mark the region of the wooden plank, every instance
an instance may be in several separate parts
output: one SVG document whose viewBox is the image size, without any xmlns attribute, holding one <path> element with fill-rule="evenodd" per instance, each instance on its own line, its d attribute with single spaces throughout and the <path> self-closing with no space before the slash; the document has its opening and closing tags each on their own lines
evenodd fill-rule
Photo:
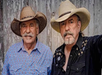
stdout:
<svg viewBox="0 0 102 75">
<path fill-rule="evenodd" d="M 39 35 L 39 41 L 47 45 L 47 41 L 48 31 L 48 22 L 47 25 L 43 31 L 43 33 L 42 31 Z M 46 13 L 46 7 L 47 3 L 46 5 L 46 0 L 40 0 L 42 1 L 38 1 L 38 3 L 37 8 L 38 6 L 38 11 L 42 12 L 43 13 L 47 16 Z"/>
<path fill-rule="evenodd" d="M 84 8 L 88 9 L 88 0 L 82 0 L 81 4 L 82 2 L 81 7 L 86 7 Z M 87 27 L 83 32 L 85 36 L 86 34 L 86 36 L 90 34 L 88 34 L 89 32 L 88 25 Z"/>
<path fill-rule="evenodd" d="M 91 18 L 88 28 L 89 26 L 89 33 L 87 33 L 91 36 L 94 35 L 94 13 L 95 15 L 94 10 L 94 0 L 89 0 L 89 9 L 88 9 L 91 14 L 90 15 L 90 20 Z"/>
<path fill-rule="evenodd" d="M 98 33 L 96 34 L 102 34 L 102 0 L 98 0 L 97 4 L 98 2 L 97 6 L 98 5 L 97 9 L 98 9 L 97 13 L 98 11 L 97 16 L 98 14 L 97 20 L 98 18 L 97 26 L 98 24 Z"/>
<path fill-rule="evenodd" d="M 99 13 L 98 15 L 99 11 L 99 10 L 98 6 L 99 8 L 98 0 L 97 1 L 95 0 L 95 4 L 94 8 L 95 16 L 94 25 L 95 23 L 94 32 L 95 36 L 98 32 L 98 23 L 99 25 L 98 20 Z"/>
<path fill-rule="evenodd" d="M 3 35 L 4 37 L 3 26 L 3 0 L 0 0 L 0 75 L 1 75 L 2 70 L 3 66 L 4 56 L 4 44 L 3 41 L 4 43 Z"/>
</svg>

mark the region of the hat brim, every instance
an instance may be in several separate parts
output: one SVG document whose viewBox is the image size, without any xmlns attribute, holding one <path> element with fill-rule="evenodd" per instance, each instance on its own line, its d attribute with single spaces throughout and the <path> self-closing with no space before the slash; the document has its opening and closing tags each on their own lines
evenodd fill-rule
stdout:
<svg viewBox="0 0 102 75">
<path fill-rule="evenodd" d="M 16 35 L 21 36 L 20 31 L 20 24 L 19 26 L 20 22 L 30 21 L 29 20 L 33 19 L 37 19 L 39 23 L 39 33 L 41 33 L 44 29 L 45 28 L 47 23 L 47 19 L 45 15 L 43 13 L 39 12 L 38 11 L 34 17 L 32 17 L 26 18 L 22 20 L 18 20 L 14 18 L 14 19 L 11 23 L 11 29 Z"/>
<path fill-rule="evenodd" d="M 78 8 L 70 11 L 72 12 L 70 13 L 65 15 L 55 20 L 55 18 L 52 18 L 51 20 L 51 24 L 52 28 L 58 32 L 60 32 L 59 23 L 67 19 L 73 15 L 76 14 L 80 17 L 82 25 L 81 27 L 81 31 L 83 31 L 88 25 L 90 21 L 90 15 L 89 11 L 85 8 Z"/>
</svg>

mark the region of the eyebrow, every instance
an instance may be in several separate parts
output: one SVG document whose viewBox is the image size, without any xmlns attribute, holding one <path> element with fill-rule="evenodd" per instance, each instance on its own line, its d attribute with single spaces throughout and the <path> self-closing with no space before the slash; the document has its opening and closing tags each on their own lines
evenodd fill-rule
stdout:
<svg viewBox="0 0 102 75">
<path fill-rule="evenodd" d="M 20 26 L 21 28 L 22 26 L 23 25 L 27 25 L 25 23 L 21 23 Z"/>
<path fill-rule="evenodd" d="M 70 21 L 74 20 L 72 19 L 68 20 Z"/>
<path fill-rule="evenodd" d="M 24 25 L 25 23 L 22 22 L 20 25 Z"/>
</svg>

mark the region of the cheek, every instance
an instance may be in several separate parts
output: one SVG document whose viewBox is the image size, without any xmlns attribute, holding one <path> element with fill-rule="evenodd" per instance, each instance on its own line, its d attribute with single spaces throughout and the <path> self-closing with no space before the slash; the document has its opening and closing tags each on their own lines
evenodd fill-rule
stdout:
<svg viewBox="0 0 102 75">
<path fill-rule="evenodd" d="M 80 29 L 79 28 L 75 28 L 77 29 L 73 30 L 74 36 L 75 37 L 79 35 Z"/>
<path fill-rule="evenodd" d="M 35 35 L 37 34 L 37 30 L 35 29 L 31 29 L 31 33 Z"/>
<path fill-rule="evenodd" d="M 60 33 L 62 36 L 63 32 L 62 29 L 60 27 Z"/>
<path fill-rule="evenodd" d="M 20 33 L 23 34 L 27 31 L 24 29 L 20 29 Z"/>
<path fill-rule="evenodd" d="M 21 35 L 22 35 L 24 31 L 21 29 L 20 31 Z"/>
<path fill-rule="evenodd" d="M 64 32 L 65 34 L 64 30 L 61 30 L 60 33 L 63 38 Z"/>
</svg>

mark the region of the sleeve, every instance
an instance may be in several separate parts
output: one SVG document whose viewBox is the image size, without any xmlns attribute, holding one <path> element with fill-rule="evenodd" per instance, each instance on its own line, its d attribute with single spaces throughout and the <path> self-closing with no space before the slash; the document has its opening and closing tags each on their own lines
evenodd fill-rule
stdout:
<svg viewBox="0 0 102 75">
<path fill-rule="evenodd" d="M 102 68 L 102 35 L 98 35 L 93 37 L 93 44 L 91 46 L 92 55 L 94 59 L 93 60 L 95 60 L 95 61 L 97 64 L 100 64 Z M 98 63 L 98 62 L 100 62 Z M 97 62 L 96 62 L 97 61 Z"/>
<path fill-rule="evenodd" d="M 93 44 L 94 46 L 93 47 L 97 54 L 98 53 L 100 55 L 102 55 L 102 35 L 96 35 L 98 36 L 94 36 Z M 96 50 L 97 50 L 97 51 L 96 52 Z"/>
<path fill-rule="evenodd" d="M 6 53 L 6 55 L 3 67 L 2 74 L 3 75 L 11 75 L 9 74 L 9 70 L 8 59 L 8 55 Z"/>
<path fill-rule="evenodd" d="M 102 69 L 102 35 L 101 37 L 98 44 L 98 50 L 100 55 L 100 59 L 101 67 Z"/>
</svg>

